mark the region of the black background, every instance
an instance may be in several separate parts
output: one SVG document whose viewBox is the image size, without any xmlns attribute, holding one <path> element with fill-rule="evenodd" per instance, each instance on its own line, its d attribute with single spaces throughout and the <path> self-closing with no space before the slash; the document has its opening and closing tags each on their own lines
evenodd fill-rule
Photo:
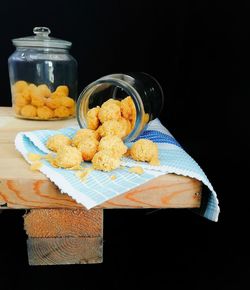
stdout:
<svg viewBox="0 0 250 290">
<path fill-rule="evenodd" d="M 213 1 L 116 1 L 102 0 L 66 1 L 22 1 L 12 0 L 1 5 L 0 18 L 1 43 L 0 48 L 0 106 L 7 106 L 11 104 L 8 74 L 7 59 L 14 50 L 10 39 L 30 35 L 34 26 L 46 26 L 50 28 L 54 37 L 72 41 L 71 53 L 79 62 L 79 92 L 89 83 L 104 75 L 117 72 L 144 71 L 156 77 L 163 87 L 166 96 L 164 109 L 160 117 L 162 121 L 186 150 L 203 168 L 218 194 L 221 210 L 218 223 L 211 222 L 187 210 L 105 210 L 104 235 L 104 263 L 99 265 L 81 265 L 42 267 L 29 267 L 27 263 L 25 234 L 22 228 L 22 211 L 4 211 L 0 216 L 0 289 L 76 289 L 94 289 L 102 287 L 112 289 L 144 288 L 181 289 L 188 287 L 195 289 L 213 288 L 242 289 L 250 273 L 249 259 L 248 216 L 249 209 L 247 179 L 242 171 L 243 164 L 249 167 L 247 162 L 248 156 L 246 139 L 249 132 L 247 99 L 250 91 L 249 44 L 250 23 L 248 1 L 229 2 Z"/>
</svg>

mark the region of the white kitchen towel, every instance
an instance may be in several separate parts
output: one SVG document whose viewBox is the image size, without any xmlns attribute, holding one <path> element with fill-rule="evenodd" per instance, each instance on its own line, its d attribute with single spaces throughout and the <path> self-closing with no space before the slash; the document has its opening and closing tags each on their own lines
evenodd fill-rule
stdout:
<svg viewBox="0 0 250 290">
<path fill-rule="evenodd" d="M 59 168 L 55 168 L 45 159 L 41 159 L 42 166 L 38 169 L 43 173 L 58 186 L 62 193 L 66 193 L 76 200 L 77 202 L 82 204 L 89 209 L 132 189 L 158 176 L 169 173 L 173 173 L 191 177 L 201 181 L 207 189 L 207 194 L 203 193 L 201 207 L 194 210 L 212 221 L 217 221 L 220 211 L 216 194 L 206 175 L 194 159 L 185 152 L 180 145 L 164 126 L 160 122 L 157 118 L 148 124 L 147 127 L 137 139 L 127 144 L 129 147 L 137 140 L 141 138 L 150 139 L 158 144 L 159 152 L 160 166 L 153 166 L 143 162 L 138 162 L 126 157 L 122 158 L 122 163 L 123 167 L 110 172 L 104 172 L 95 170 L 90 173 L 87 179 L 83 182 L 75 170 L 67 170 Z M 52 152 L 46 147 L 46 143 L 49 137 L 56 134 L 63 134 L 72 138 L 79 128 L 75 127 L 70 127 L 57 130 L 41 130 L 18 133 L 15 140 L 16 149 L 23 155 L 27 162 L 32 163 L 27 156 L 30 153 L 45 155 Z M 128 169 L 135 166 L 140 166 L 144 169 L 144 173 L 140 175 L 130 172 Z M 86 168 L 92 165 L 86 162 L 82 165 Z M 116 176 L 115 180 L 112 176 Z"/>
</svg>

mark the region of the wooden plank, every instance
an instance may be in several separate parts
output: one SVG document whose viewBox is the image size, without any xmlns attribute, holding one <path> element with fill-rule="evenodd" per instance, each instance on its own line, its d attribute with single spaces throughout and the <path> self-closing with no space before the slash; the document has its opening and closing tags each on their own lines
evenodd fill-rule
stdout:
<svg viewBox="0 0 250 290">
<path fill-rule="evenodd" d="M 24 227 L 28 236 L 38 238 L 70 237 L 102 237 L 103 233 L 103 209 L 94 209 L 87 211 L 88 210 L 78 209 L 71 210 L 67 209 L 36 209 L 31 211 L 24 216 Z"/>
<path fill-rule="evenodd" d="M 34 209 L 24 216 L 24 227 L 29 238 L 27 242 L 28 248 L 28 256 L 30 265 L 50 265 L 84 263 L 97 263 L 102 261 L 102 249 L 103 227 L 103 209 L 96 209 L 88 211 L 81 209 L 70 210 L 68 209 Z"/>
<path fill-rule="evenodd" d="M 77 122 L 76 118 L 67 119 L 67 120 L 52 121 L 32 120 L 28 120 L 17 118 L 13 116 L 11 108 L 7 107 L 0 107 L 0 143 L 13 143 L 15 138 L 16 134 L 21 131 L 29 131 L 43 129 L 49 129 L 56 130 L 64 127 L 77 125 Z"/>
<path fill-rule="evenodd" d="M 12 107 L 0 107 L 0 117 L 2 117 L 11 116 L 12 114 Z"/>
<path fill-rule="evenodd" d="M 15 149 L 13 144 L 1 144 L 0 149 L 1 162 L 0 163 L 0 204 L 5 205 L 10 208 L 78 208 L 83 206 L 75 202 L 72 198 L 65 194 L 61 194 L 59 189 L 53 183 L 48 180 L 46 176 L 39 172 L 31 171 L 27 163 Z M 178 176 L 173 174 L 168 174 L 156 178 L 144 184 L 101 205 L 101 208 L 124 208 L 128 207 L 135 208 L 179 208 L 199 207 L 200 203 L 201 183 L 197 180 L 182 176 Z"/>
<path fill-rule="evenodd" d="M 32 171 L 30 170 L 30 166 L 24 159 L 20 153 L 16 150 L 14 145 L 13 143 L 7 144 L 0 143 L 0 154 L 1 158 L 0 167 L 0 176 L 1 180 L 10 179 L 23 180 L 21 179 L 27 180 L 25 179 L 34 180 L 48 180 L 45 175 L 41 173 L 38 171 Z M 19 169 L 21 168 L 22 170 Z"/>
<path fill-rule="evenodd" d="M 201 183 L 197 180 L 181 176 L 177 176 L 172 174 L 168 174 L 156 178 L 140 186 L 112 199 L 98 206 L 97 208 L 192 208 L 200 206 L 201 190 Z M 2 208 L 14 208 L 18 209 L 41 208 L 84 208 L 84 206 L 79 204 L 66 194 L 61 194 L 58 188 L 48 180 L 36 180 L 24 179 L 16 180 L 14 179 L 10 180 L 0 180 L 0 206 L 2 203 Z"/>
<path fill-rule="evenodd" d="M 83 208 L 83 206 L 76 203 L 72 198 L 65 194 L 61 194 L 58 188 L 51 182 L 42 173 L 31 171 L 27 163 L 20 154 L 16 151 L 13 143 L 15 135 L 20 131 L 42 129 L 56 129 L 71 125 L 77 120 L 45 121 L 37 121 L 25 120 L 12 117 L 10 108 L 0 108 L 0 154 L 1 158 L 0 167 L 0 204 L 4 208 Z M 150 181 L 145 184 L 115 198 L 99 206 L 101 208 L 186 208 L 199 207 L 200 203 L 201 183 L 197 180 L 182 176 L 178 176 L 173 174 L 168 174 Z"/>
<path fill-rule="evenodd" d="M 31 265 L 52 265 L 79 264 L 102 263 L 102 249 L 103 249 L 101 237 L 68 237 L 66 238 L 29 238 L 27 242 L 29 263 Z"/>
</svg>

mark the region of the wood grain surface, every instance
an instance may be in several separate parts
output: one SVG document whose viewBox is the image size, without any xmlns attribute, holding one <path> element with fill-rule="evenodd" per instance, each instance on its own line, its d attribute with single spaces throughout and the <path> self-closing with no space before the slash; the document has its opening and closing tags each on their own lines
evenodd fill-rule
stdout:
<svg viewBox="0 0 250 290">
<path fill-rule="evenodd" d="M 34 209 L 24 215 L 24 227 L 28 236 L 27 244 L 28 248 L 28 257 L 30 265 L 52 265 L 67 264 L 98 263 L 102 262 L 103 218 L 103 210 L 101 209 L 86 210 L 82 209 Z"/>
<path fill-rule="evenodd" d="M 29 238 L 27 242 L 28 249 L 29 265 L 42 265 L 79 264 L 102 263 L 102 253 L 103 249 L 102 242 L 102 238 L 98 237 L 92 237 L 88 238 L 84 237 L 69 237 L 65 238 Z"/>
<path fill-rule="evenodd" d="M 12 116 L 11 109 L 2 107 L 0 110 L 0 156 L 1 160 L 0 165 L 0 206 L 4 208 L 84 208 L 83 205 L 77 204 L 71 197 L 66 194 L 62 194 L 58 188 L 42 173 L 31 171 L 28 164 L 14 147 L 14 140 L 16 135 L 19 131 L 45 129 L 57 129 L 75 124 L 77 123 L 75 119 L 60 121 L 36 121 L 19 119 Z M 101 204 L 98 208 L 191 208 L 200 206 L 201 190 L 201 182 L 192 178 L 171 174 L 167 174 L 156 178 L 130 191 Z"/>
<path fill-rule="evenodd" d="M 69 209 L 36 209 L 32 210 L 24 216 L 24 227 L 28 236 L 34 238 L 43 238 L 66 237 L 102 237 L 103 233 L 103 209 L 94 209 L 90 210 L 76 209 L 73 210 Z"/>
<path fill-rule="evenodd" d="M 103 208 L 191 208 L 200 206 L 201 192 L 201 184 L 198 180 L 173 174 L 163 175 L 106 202 L 94 209 L 87 211 L 84 206 L 77 203 L 67 194 L 62 194 L 56 185 L 39 172 L 31 171 L 27 163 L 14 147 L 14 140 L 17 132 L 44 129 L 56 129 L 77 124 L 75 119 L 63 121 L 35 121 L 13 118 L 10 108 L 0 108 L 0 209 L 31 209 L 24 217 L 24 225 L 28 238 L 27 242 L 29 265 L 49 265 L 95 263 L 102 263 L 103 219 Z"/>
<path fill-rule="evenodd" d="M 168 174 L 156 178 L 144 184 L 110 200 L 96 207 L 99 208 L 188 208 L 199 207 L 201 195 L 201 184 L 197 180 L 185 177 Z M 45 208 L 84 208 L 84 206 L 79 204 L 66 194 L 62 194 L 56 186 L 48 180 L 39 180 L 21 179 L 17 180 L 13 179 L 0 180 L 0 205 L 2 205 L 2 209 L 14 208 L 18 209 Z"/>
</svg>

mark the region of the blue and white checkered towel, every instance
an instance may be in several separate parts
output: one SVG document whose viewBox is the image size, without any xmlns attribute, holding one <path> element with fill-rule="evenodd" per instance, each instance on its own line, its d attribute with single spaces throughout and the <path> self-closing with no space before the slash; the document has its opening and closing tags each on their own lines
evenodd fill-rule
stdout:
<svg viewBox="0 0 250 290">
<path fill-rule="evenodd" d="M 137 139 L 132 142 L 127 144 L 130 147 L 132 143 L 141 138 L 150 139 L 158 144 L 159 152 L 160 166 L 153 166 L 143 162 L 138 162 L 126 157 L 122 158 L 122 165 L 126 167 L 140 166 L 144 168 L 144 173 L 140 175 L 132 173 L 128 170 L 120 169 L 110 172 L 92 171 L 87 180 L 83 182 L 76 176 L 75 171 L 56 168 L 52 167 L 46 159 L 41 160 L 42 166 L 39 170 L 43 173 L 60 188 L 61 192 L 66 193 L 74 198 L 77 202 L 82 204 L 89 209 L 132 189 L 158 176 L 168 173 L 173 173 L 191 177 L 201 181 L 208 188 L 208 193 L 197 211 L 205 217 L 213 221 L 217 221 L 219 213 L 218 199 L 212 186 L 205 174 L 198 164 L 182 149 L 180 145 L 157 118 L 149 123 L 146 129 Z M 28 157 L 29 153 L 45 155 L 52 152 L 45 145 L 48 138 L 53 135 L 60 133 L 72 138 L 79 127 L 71 127 L 54 131 L 52 130 L 41 130 L 18 133 L 15 140 L 16 149 L 23 155 L 27 162 L 31 163 Z M 117 176 L 115 180 L 110 177 L 113 175 Z M 83 166 L 88 166 L 86 162 Z"/>
</svg>

